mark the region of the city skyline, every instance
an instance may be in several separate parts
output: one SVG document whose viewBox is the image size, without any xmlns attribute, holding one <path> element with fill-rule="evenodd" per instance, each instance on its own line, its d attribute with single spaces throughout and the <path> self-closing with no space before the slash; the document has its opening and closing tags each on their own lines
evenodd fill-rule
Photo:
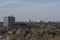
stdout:
<svg viewBox="0 0 60 40">
<path fill-rule="evenodd" d="M 0 0 L 0 21 L 2 21 L 4 16 L 8 16 L 12 15 L 16 17 L 16 21 L 28 21 L 26 20 L 30 19 L 34 21 L 38 20 L 42 20 L 55 21 L 60 21 L 60 10 L 59 12 L 60 8 L 60 0 Z"/>
</svg>

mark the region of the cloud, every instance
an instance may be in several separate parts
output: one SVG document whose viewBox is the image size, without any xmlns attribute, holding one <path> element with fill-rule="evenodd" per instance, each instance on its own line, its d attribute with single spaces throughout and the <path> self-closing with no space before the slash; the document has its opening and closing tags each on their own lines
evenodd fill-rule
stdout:
<svg viewBox="0 0 60 40">
<path fill-rule="evenodd" d="M 44 4 L 37 3 L 29 5 L 27 6 L 32 8 L 35 7 L 39 8 L 38 7 L 40 8 L 51 7 L 60 6 L 60 2 L 54 2 L 50 3 L 42 3 Z"/>
<path fill-rule="evenodd" d="M 11 0 L 0 4 L 0 8 L 2 6 L 4 6 L 8 4 L 15 3 L 20 0 Z"/>
<path fill-rule="evenodd" d="M 42 8 L 47 7 L 51 7 L 55 6 L 60 5 L 60 2 L 54 2 L 50 3 L 52 2 L 47 3 L 49 2 L 45 3 L 34 2 L 30 2 L 18 0 L 11 0 L 7 2 L 5 2 L 0 4 L 0 7 L 7 5 L 9 7 L 7 4 L 10 4 L 14 6 L 13 7 L 14 7 L 19 6 L 19 7 L 23 5 L 24 7 L 28 7 L 32 8 L 37 7 Z M 11 7 L 12 7 L 12 6 L 9 6 Z M 18 1 L 18 2 L 17 3 L 17 1 Z M 13 4 L 14 2 L 14 5 Z M 15 6 L 15 5 L 16 5 L 17 6 Z"/>
<path fill-rule="evenodd" d="M 56 7 L 56 6 L 60 6 L 60 2 L 50 2 L 50 3 L 38 3 L 38 2 L 17 2 L 17 3 L 15 3 L 15 5 L 21 7 L 22 6 L 22 8 L 25 8 L 26 7 L 26 8 L 35 8 L 36 7 L 36 8 Z M 14 5 L 12 4 L 15 7 Z M 22 5 L 23 5 L 23 6 Z"/>
</svg>

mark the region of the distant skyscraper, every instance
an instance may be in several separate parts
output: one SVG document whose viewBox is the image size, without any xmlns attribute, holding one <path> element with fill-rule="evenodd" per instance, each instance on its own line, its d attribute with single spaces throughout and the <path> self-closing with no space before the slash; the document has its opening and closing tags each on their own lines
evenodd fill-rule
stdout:
<svg viewBox="0 0 60 40">
<path fill-rule="evenodd" d="M 4 27 L 12 26 L 15 22 L 15 17 L 11 16 L 7 16 L 9 17 L 4 17 Z"/>
</svg>

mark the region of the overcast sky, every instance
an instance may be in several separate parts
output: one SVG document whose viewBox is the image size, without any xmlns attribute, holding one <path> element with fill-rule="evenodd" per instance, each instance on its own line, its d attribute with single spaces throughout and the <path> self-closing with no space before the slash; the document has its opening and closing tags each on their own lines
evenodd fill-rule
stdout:
<svg viewBox="0 0 60 40">
<path fill-rule="evenodd" d="M 26 20 L 30 19 L 34 21 L 38 20 L 39 22 L 39 20 L 52 21 L 60 21 L 60 0 L 0 0 L 0 21 L 3 21 L 3 17 L 5 16 L 9 16 L 12 15 L 16 17 L 16 21 L 28 21 Z"/>
</svg>

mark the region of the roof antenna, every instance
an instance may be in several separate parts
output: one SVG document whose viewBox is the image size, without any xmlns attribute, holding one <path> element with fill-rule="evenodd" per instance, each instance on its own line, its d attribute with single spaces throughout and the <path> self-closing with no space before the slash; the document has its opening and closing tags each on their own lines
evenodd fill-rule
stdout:
<svg viewBox="0 0 60 40">
<path fill-rule="evenodd" d="M 10 16 L 13 17 L 13 15 Z"/>
</svg>

